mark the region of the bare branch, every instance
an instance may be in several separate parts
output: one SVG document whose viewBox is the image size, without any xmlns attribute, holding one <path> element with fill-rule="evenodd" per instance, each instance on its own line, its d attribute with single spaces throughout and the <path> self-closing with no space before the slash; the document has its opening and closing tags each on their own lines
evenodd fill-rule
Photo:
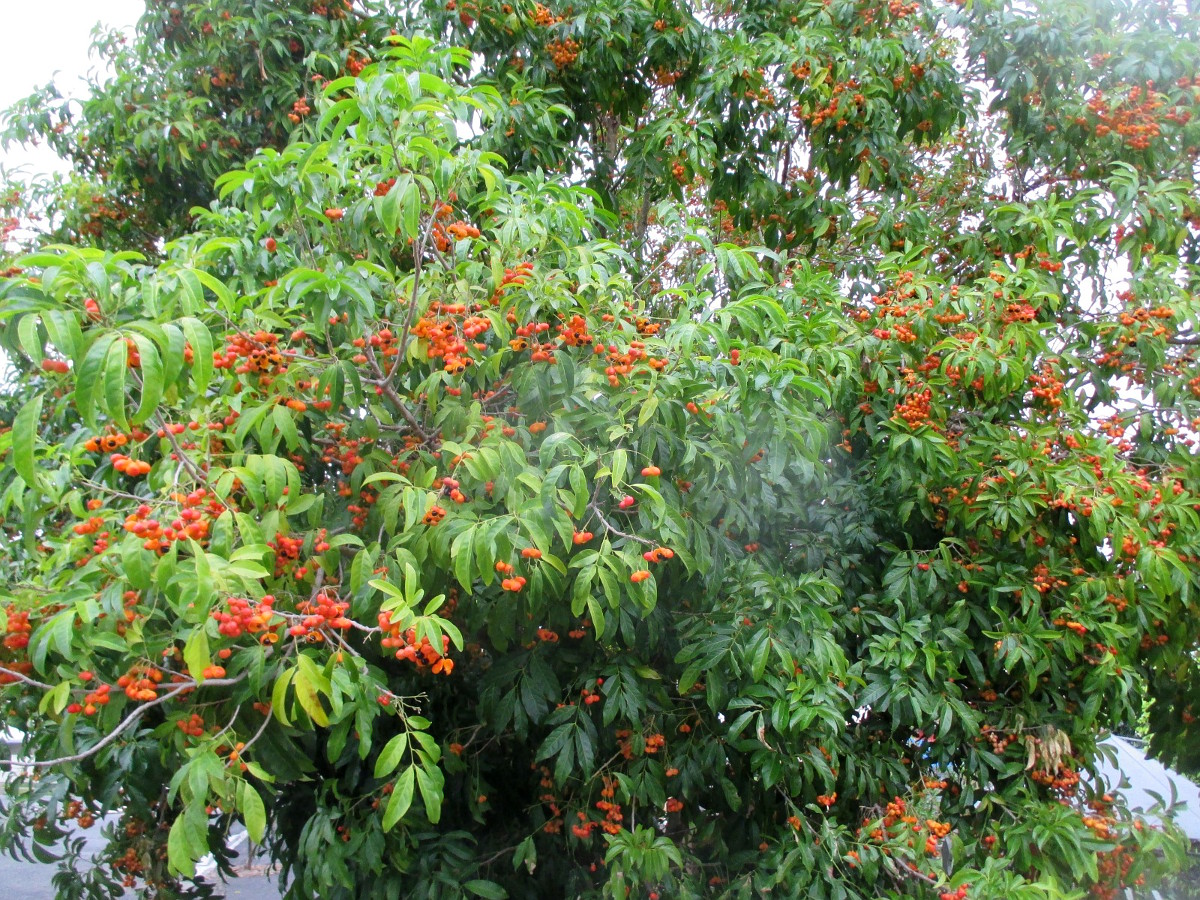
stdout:
<svg viewBox="0 0 1200 900">
<path fill-rule="evenodd" d="M 385 375 L 374 352 L 374 348 L 368 344 L 364 349 L 364 353 L 367 357 L 369 365 L 375 377 L 374 383 L 379 386 L 383 394 L 392 404 L 405 420 L 424 440 L 428 440 L 429 435 L 414 414 L 393 387 L 391 381 L 394 368 Z"/>
<path fill-rule="evenodd" d="M 917 869 L 913 868 L 908 865 L 899 865 L 890 857 L 884 857 L 885 866 L 891 871 L 893 875 L 917 879 L 929 885 L 937 885 L 938 881 Z"/>
<path fill-rule="evenodd" d="M 115 729 L 87 750 L 68 756 L 47 760 L 26 760 L 0 759 L 0 766 L 42 768 L 47 768 L 83 760 L 93 756 L 114 742 L 150 710 L 161 705 L 190 690 L 211 686 L 219 687 L 236 685 L 246 678 L 247 673 L 243 673 L 235 678 L 207 679 L 202 682 L 191 681 L 180 683 L 166 693 L 151 701 L 146 702 L 134 710 L 119 723 Z"/>
<path fill-rule="evenodd" d="M 0 673 L 8 675 L 25 684 L 45 690 L 51 690 L 52 686 L 31 678 L 18 671 L 0 665 Z"/>
<path fill-rule="evenodd" d="M 611 533 L 647 546 L 654 546 L 655 542 L 639 536 L 622 531 L 610 523 L 598 509 L 597 500 L 599 498 L 595 498 L 589 504 L 588 508 L 605 528 Z"/>
</svg>

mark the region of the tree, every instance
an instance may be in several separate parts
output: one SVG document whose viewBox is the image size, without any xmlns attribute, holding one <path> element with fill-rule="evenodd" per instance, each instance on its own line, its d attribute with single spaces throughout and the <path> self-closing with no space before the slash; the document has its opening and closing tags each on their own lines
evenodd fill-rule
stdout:
<svg viewBox="0 0 1200 900">
<path fill-rule="evenodd" d="M 4 696 L 35 772 L 6 786 L 6 844 L 38 854 L 109 811 L 107 865 L 63 878 L 63 896 L 180 895 L 205 852 L 222 864 L 237 820 L 279 860 L 295 896 L 348 897 L 1105 897 L 1179 866 L 1183 840 L 1128 816 L 1120 801 L 1082 782 L 1105 730 L 1147 720 L 1158 754 L 1196 770 L 1198 522 L 1196 304 L 1197 19 L 1160 5 L 775 3 L 681 7 L 608 0 L 580 12 L 518 2 L 405 9 L 215 2 L 152 8 L 123 64 L 60 131 L 66 150 L 138 229 L 81 227 L 69 203 L 78 181 L 27 200 L 50 217 L 50 233 L 19 252 L 0 287 L 1 338 L 22 377 L 10 386 L 0 497 L 5 529 Z M 17 136 L 56 129 L 26 107 L 9 120 Z M 218 92 L 195 101 L 197 68 Z"/>
</svg>

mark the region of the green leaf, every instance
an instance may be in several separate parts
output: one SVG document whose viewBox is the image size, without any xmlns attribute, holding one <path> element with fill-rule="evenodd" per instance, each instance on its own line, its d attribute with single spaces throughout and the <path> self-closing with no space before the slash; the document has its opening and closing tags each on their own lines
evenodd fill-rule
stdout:
<svg viewBox="0 0 1200 900">
<path fill-rule="evenodd" d="M 443 791 L 444 777 L 439 769 L 435 766 L 431 770 L 421 767 L 414 767 L 409 771 L 415 771 L 418 785 L 424 802 L 427 820 L 432 824 L 437 824 L 440 820 L 443 797 Z"/>
<path fill-rule="evenodd" d="M 214 186 L 218 191 L 219 198 L 223 200 L 231 193 L 251 179 L 253 177 L 251 173 L 244 170 L 233 170 L 215 179 Z"/>
<path fill-rule="evenodd" d="M 587 603 L 588 611 L 594 627 L 596 639 L 601 640 L 606 632 L 606 623 L 604 607 L 596 597 L 589 595 L 587 599 Z"/>
<path fill-rule="evenodd" d="M 757 640 L 751 654 L 751 677 L 757 682 L 761 681 L 765 672 L 771 649 L 771 639 L 769 634 L 764 632 Z"/>
<path fill-rule="evenodd" d="M 272 419 L 277 431 L 283 438 L 288 449 L 294 451 L 300 447 L 300 441 L 292 411 L 283 404 L 275 405 L 272 415 Z"/>
<path fill-rule="evenodd" d="M 276 778 L 261 767 L 263 766 L 252 760 L 244 760 L 248 772 L 259 780 L 265 783 L 273 783 Z"/>
<path fill-rule="evenodd" d="M 206 633 L 203 625 L 194 630 L 186 642 L 183 653 L 185 663 L 192 678 L 199 682 L 203 681 L 203 671 L 211 665 L 211 656 Z"/>
<path fill-rule="evenodd" d="M 124 429 L 128 426 L 125 408 L 126 394 L 126 380 L 128 369 L 128 349 L 124 339 L 118 339 L 110 344 L 104 363 L 102 378 L 104 387 L 105 409 L 110 418 Z"/>
<path fill-rule="evenodd" d="M 400 223 L 401 237 L 406 239 L 411 238 L 415 240 L 419 235 L 420 231 L 421 197 L 420 186 L 414 182 L 407 185 L 402 194 Z"/>
<path fill-rule="evenodd" d="M 213 341 L 209 329 L 197 319 L 190 317 L 185 317 L 177 321 L 192 349 L 192 375 L 197 392 L 204 395 L 211 381 L 213 370 Z"/>
<path fill-rule="evenodd" d="M 383 819 L 382 826 L 385 831 L 390 830 L 406 813 L 411 805 L 414 792 L 414 781 L 417 770 L 417 766 L 409 766 L 400 776 L 395 783 L 393 790 L 388 802 Z"/>
<path fill-rule="evenodd" d="M 227 308 L 232 305 L 233 293 L 223 282 L 210 272 L 195 268 L 194 274 L 197 279 L 216 295 L 220 308 Z"/>
<path fill-rule="evenodd" d="M 451 547 L 450 553 L 456 579 L 467 593 L 471 592 L 473 583 L 472 572 L 474 548 L 473 540 L 476 528 L 472 527 L 465 529 L 455 537 Z"/>
<path fill-rule="evenodd" d="M 412 737 L 421 747 L 427 757 L 435 764 L 441 757 L 441 748 L 436 739 L 422 730 L 416 730 L 411 733 Z M 417 716 L 410 716 L 408 722 L 415 729 L 426 729 L 432 724 L 427 720 Z"/>
<path fill-rule="evenodd" d="M 332 662 L 323 667 L 318 667 L 313 658 L 307 654 L 300 654 L 297 661 L 299 669 L 304 672 L 308 679 L 319 693 L 328 696 L 331 692 L 331 681 L 328 674 L 332 668 Z"/>
<path fill-rule="evenodd" d="M 138 327 L 155 342 L 161 352 L 165 385 L 174 385 L 184 368 L 186 338 L 180 328 L 175 323 L 168 323 L 160 327 L 143 325 Z"/>
<path fill-rule="evenodd" d="M 550 734 L 542 744 L 535 758 L 536 763 L 548 759 L 560 753 L 570 740 L 572 735 L 576 728 L 575 723 L 567 722 L 557 726 Z"/>
<path fill-rule="evenodd" d="M 46 671 L 46 661 L 52 647 L 57 654 L 67 661 L 73 661 L 76 655 L 72 646 L 72 638 L 75 632 L 74 625 L 78 613 L 73 605 L 58 612 L 34 631 L 30 639 L 29 648 L 30 656 L 35 668 L 40 672 Z"/>
<path fill-rule="evenodd" d="M 476 879 L 467 882 L 463 884 L 463 888 L 473 894 L 480 897 L 487 898 L 487 900 L 503 900 L 509 896 L 507 892 L 499 885 L 490 881 Z"/>
<path fill-rule="evenodd" d="M 51 690 L 43 694 L 39 702 L 38 708 L 39 712 L 44 713 L 48 710 L 52 711 L 54 715 L 60 715 L 67 705 L 70 695 L 71 682 L 63 681 Z"/>
<path fill-rule="evenodd" d="M 195 873 L 195 862 L 190 853 L 189 843 L 185 831 L 185 815 L 179 815 L 172 824 L 169 832 L 167 845 L 169 870 L 189 878 L 194 877 Z"/>
<path fill-rule="evenodd" d="M 141 393 L 139 404 L 131 419 L 132 424 L 139 425 L 147 420 L 160 404 L 165 386 L 162 362 L 157 348 L 152 341 L 140 334 L 134 333 L 131 338 L 136 344 L 140 361 Z"/>
<path fill-rule="evenodd" d="M 611 466 L 611 483 L 615 487 L 623 483 L 628 463 L 628 457 L 627 452 L 623 449 L 618 449 L 614 451 Z"/>
<path fill-rule="evenodd" d="M 75 316 L 60 310 L 45 310 L 41 316 L 42 320 L 51 341 L 63 356 L 79 362 L 78 355 L 84 343 L 83 335 Z"/>
<path fill-rule="evenodd" d="M 296 669 L 296 676 L 292 679 L 299 705 L 305 711 L 315 724 L 321 727 L 328 727 L 329 723 L 328 715 L 324 709 L 317 691 L 311 679 L 311 674 L 301 667 Z"/>
<path fill-rule="evenodd" d="M 518 846 L 514 854 L 512 862 L 514 870 L 519 869 L 523 863 L 528 873 L 532 874 L 537 864 L 537 854 L 536 845 L 531 837 L 526 837 Z"/>
<path fill-rule="evenodd" d="M 213 578 L 207 552 L 195 541 L 189 539 L 189 546 L 193 554 L 194 581 L 188 585 L 187 595 L 192 599 L 188 609 L 189 614 L 194 615 L 193 621 L 205 621 L 210 607 L 214 599 Z"/>
<path fill-rule="evenodd" d="M 266 821 L 266 812 L 264 804 L 257 790 L 249 782 L 242 781 L 240 787 L 240 806 L 246 828 L 251 840 L 255 843 L 260 843 L 265 833 Z"/>
<path fill-rule="evenodd" d="M 96 429 L 96 418 L 95 413 L 97 392 L 101 384 L 105 361 L 109 350 L 118 337 L 115 333 L 107 333 L 102 335 L 91 345 L 82 363 L 75 373 L 75 386 L 74 395 L 76 408 L 87 425 L 92 428 Z"/>
<path fill-rule="evenodd" d="M 298 669 L 287 669 L 275 682 L 272 692 L 272 711 L 277 720 L 286 727 L 291 725 L 285 710 L 285 705 L 287 690 Z"/>
<path fill-rule="evenodd" d="M 38 317 L 34 315 L 24 315 L 18 322 L 17 331 L 21 348 L 29 359 L 36 365 L 40 365 L 44 357 L 42 339 L 38 329 Z"/>
<path fill-rule="evenodd" d="M 384 470 L 372 474 L 363 479 L 362 484 L 363 488 L 379 482 L 394 482 L 411 483 L 407 477 L 397 472 Z"/>
<path fill-rule="evenodd" d="M 411 174 L 401 174 L 384 197 L 375 199 L 375 207 L 386 236 L 390 238 L 394 236 L 399 229 L 402 205 L 413 182 Z"/>
<path fill-rule="evenodd" d="M 398 767 L 408 746 L 408 732 L 402 732 L 388 741 L 376 761 L 374 772 L 374 778 L 386 778 Z"/>
<path fill-rule="evenodd" d="M 659 401 L 657 396 L 652 395 L 642 404 L 638 418 L 638 426 L 642 427 L 651 419 L 657 410 Z"/>
<path fill-rule="evenodd" d="M 13 421 L 13 466 L 29 488 L 38 488 L 37 475 L 34 464 L 34 448 L 39 430 L 43 400 L 42 395 L 38 395 L 24 405 Z"/>
</svg>

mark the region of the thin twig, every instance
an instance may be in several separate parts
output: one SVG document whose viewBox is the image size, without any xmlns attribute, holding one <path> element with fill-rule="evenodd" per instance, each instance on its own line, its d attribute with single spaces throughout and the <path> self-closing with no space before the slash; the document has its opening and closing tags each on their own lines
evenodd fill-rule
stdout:
<svg viewBox="0 0 1200 900">
<path fill-rule="evenodd" d="M 95 491 L 101 492 L 126 499 L 135 501 L 139 503 L 146 502 L 147 498 L 138 496 L 134 494 L 104 485 L 87 478 L 80 478 L 79 483 Z"/>
<path fill-rule="evenodd" d="M 519 845 L 513 845 L 502 849 L 485 858 L 478 863 L 478 868 L 485 868 L 497 860 L 506 855 L 515 851 Z"/>
<path fill-rule="evenodd" d="M 269 707 L 267 712 L 264 716 L 264 720 L 255 733 L 243 746 L 239 752 L 239 756 L 244 756 L 246 751 L 255 744 L 265 731 L 267 726 L 271 720 L 273 710 Z"/>
<path fill-rule="evenodd" d="M 920 880 L 930 885 L 938 885 L 938 880 L 927 875 L 917 869 L 911 868 L 907 865 L 903 866 L 896 865 L 894 861 L 889 857 L 884 857 L 885 866 L 895 875 L 906 877 L 912 877 Z"/>
<path fill-rule="evenodd" d="M 167 423 L 160 416 L 156 418 L 159 427 L 172 447 L 176 458 L 194 479 L 211 490 L 214 495 L 228 511 L 235 512 L 234 508 L 212 488 L 205 473 L 201 471 L 194 461 L 185 452 Z"/>
</svg>

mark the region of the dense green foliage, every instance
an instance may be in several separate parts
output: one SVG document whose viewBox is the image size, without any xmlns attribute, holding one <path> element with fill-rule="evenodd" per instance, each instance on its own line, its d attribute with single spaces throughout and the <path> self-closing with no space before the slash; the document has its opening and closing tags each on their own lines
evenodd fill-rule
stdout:
<svg viewBox="0 0 1200 900">
<path fill-rule="evenodd" d="M 39 853 L 108 811 L 106 864 L 88 867 L 68 841 L 62 896 L 185 895 L 198 858 L 224 849 L 237 820 L 279 860 L 293 897 L 520 897 L 1105 898 L 1180 866 L 1181 836 L 1144 825 L 1084 778 L 1105 732 L 1148 720 L 1154 751 L 1190 772 L 1200 768 L 1197 596 L 1200 546 L 1198 225 L 1198 18 L 1160 4 L 787 2 L 683 5 L 606 0 L 576 10 L 523 2 L 396 5 L 212 0 L 151 5 L 135 42 L 106 39 L 115 74 L 75 110 L 47 114 L 44 94 L 9 115 L 9 135 L 50 139 L 79 169 L 65 184 L 14 186 L 13 210 L 47 217 L 0 281 L 0 340 L 21 377 L 8 386 L 0 435 L 3 592 L 0 692 L 38 774 L 12 778 L 3 797 L 5 843 Z"/>
</svg>

